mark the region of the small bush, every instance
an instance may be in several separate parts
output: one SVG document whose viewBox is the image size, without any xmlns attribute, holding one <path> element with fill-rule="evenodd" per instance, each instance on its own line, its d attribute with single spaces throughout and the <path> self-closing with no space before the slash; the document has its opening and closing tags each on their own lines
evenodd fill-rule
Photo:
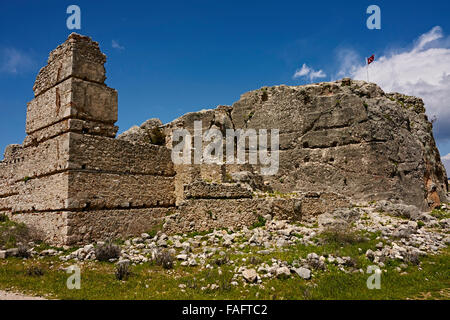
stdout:
<svg viewBox="0 0 450 320">
<path fill-rule="evenodd" d="M 266 224 L 266 219 L 264 217 L 260 216 L 258 216 L 258 220 L 254 223 L 253 224 L 251 227 L 251 229 L 253 229 L 265 226 Z"/>
<path fill-rule="evenodd" d="M 174 256 L 169 252 L 170 251 L 165 249 L 160 251 L 156 254 L 155 263 L 160 266 L 161 266 L 165 269 L 172 269 L 174 264 Z"/>
<path fill-rule="evenodd" d="M 31 255 L 29 251 L 27 250 L 29 250 L 28 246 L 21 244 L 19 244 L 17 248 L 18 248 L 18 252 L 17 256 L 23 258 L 29 258 Z"/>
<path fill-rule="evenodd" d="M 339 227 L 333 227 L 326 230 L 322 232 L 321 237 L 322 241 L 326 243 L 335 243 L 340 245 L 353 244 L 364 242 L 366 240 L 359 233 L 351 228 Z"/>
<path fill-rule="evenodd" d="M 116 265 L 116 267 L 115 276 L 117 280 L 127 280 L 130 275 L 131 274 L 129 268 L 130 270 L 129 263 L 120 263 Z"/>
<path fill-rule="evenodd" d="M 164 223 L 162 222 L 157 225 L 153 226 L 152 229 L 146 231 L 147 234 L 152 238 L 156 236 L 158 232 L 162 230 L 163 229 L 163 225 Z"/>
<path fill-rule="evenodd" d="M 218 258 L 214 259 L 214 264 L 218 266 L 224 265 L 229 262 L 229 258 L 226 254 L 225 256 Z"/>
<path fill-rule="evenodd" d="M 32 265 L 34 266 L 30 266 L 26 271 L 26 274 L 29 276 L 43 276 L 45 272 L 44 273 L 44 269 L 41 266 L 37 265 Z"/>
<path fill-rule="evenodd" d="M 446 219 L 446 218 L 450 218 L 450 213 L 444 210 L 435 208 L 437 209 L 435 209 L 432 210 L 431 215 L 439 220 Z"/>
<path fill-rule="evenodd" d="M 0 214 L 0 223 L 9 221 L 8 217 L 4 214 Z"/>
<path fill-rule="evenodd" d="M 405 260 L 410 263 L 414 265 L 418 265 L 420 264 L 420 260 L 418 254 L 417 254 L 413 252 L 407 252 L 404 256 Z"/>
<path fill-rule="evenodd" d="M 262 263 L 262 259 L 259 258 L 254 256 L 251 256 L 249 259 L 249 263 L 253 265 L 257 265 L 261 263 Z"/>
<path fill-rule="evenodd" d="M 95 253 L 97 260 L 102 261 L 108 261 L 111 259 L 116 259 L 120 257 L 121 250 L 119 246 L 116 245 L 109 241 L 106 243 L 95 248 Z"/>
<path fill-rule="evenodd" d="M 11 221 L 6 217 L 6 220 L 0 224 L 0 247 L 8 248 L 12 248 L 17 247 L 17 243 L 27 243 L 32 240 L 32 236 L 29 229 L 26 225 L 22 223 L 18 223 Z"/>
</svg>

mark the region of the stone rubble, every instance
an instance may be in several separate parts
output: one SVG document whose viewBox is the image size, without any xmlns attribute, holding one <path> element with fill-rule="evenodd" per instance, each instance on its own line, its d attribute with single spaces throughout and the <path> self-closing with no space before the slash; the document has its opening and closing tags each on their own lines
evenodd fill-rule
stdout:
<svg viewBox="0 0 450 320">
<path fill-rule="evenodd" d="M 154 261 L 161 250 L 168 250 L 180 266 L 189 268 L 216 269 L 222 274 L 220 265 L 225 264 L 233 266 L 234 275 L 230 284 L 246 283 L 250 285 L 261 285 L 265 280 L 275 278 L 284 279 L 295 277 L 306 280 L 313 278 L 315 272 L 326 271 L 333 266 L 344 272 L 364 272 L 355 268 L 354 260 L 347 256 L 337 256 L 333 253 L 314 253 L 320 246 L 317 238 L 328 226 L 317 223 L 293 224 L 288 222 L 273 219 L 266 222 L 265 226 L 251 229 L 245 227 L 240 230 L 216 230 L 200 235 L 170 235 L 160 232 L 154 236 L 144 233 L 139 237 L 126 240 L 121 247 L 120 259 L 111 259 L 110 262 L 119 263 L 143 264 Z M 420 223 L 399 217 L 391 213 L 381 212 L 376 204 L 362 207 L 350 208 L 344 216 L 353 222 L 355 230 L 366 231 L 379 234 L 376 245 L 364 252 L 359 251 L 371 262 L 383 268 L 388 260 L 394 259 L 403 262 L 398 268 L 401 272 L 407 263 L 418 264 L 421 257 L 430 254 L 437 254 L 449 244 L 448 232 L 449 228 L 448 219 L 439 220 L 427 213 L 420 213 Z M 59 249 L 48 249 L 38 252 L 33 248 L 29 249 L 30 257 L 41 258 L 47 256 L 58 256 L 61 261 L 96 261 L 95 248 L 105 243 L 100 241 L 74 250 L 66 255 Z M 314 250 L 303 258 L 299 257 L 290 263 L 274 258 L 264 261 L 263 257 L 276 251 L 288 251 L 290 247 L 298 244 L 308 246 Z M 18 248 L 0 251 L 0 259 L 18 255 Z M 252 248 L 261 258 L 249 256 L 244 252 Z M 216 290 L 216 286 L 212 284 L 204 290 Z M 358 218 L 355 218 L 354 211 L 359 211 Z M 343 209 L 337 209 L 341 214 Z"/>
</svg>

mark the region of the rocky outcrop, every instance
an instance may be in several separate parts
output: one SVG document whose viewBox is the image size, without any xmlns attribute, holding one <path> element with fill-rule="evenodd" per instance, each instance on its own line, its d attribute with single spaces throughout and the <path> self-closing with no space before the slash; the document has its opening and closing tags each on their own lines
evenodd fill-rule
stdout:
<svg viewBox="0 0 450 320">
<path fill-rule="evenodd" d="M 172 148 L 171 133 L 174 129 L 183 128 L 193 131 L 195 121 L 202 120 L 203 129 L 215 128 L 225 133 L 226 129 L 280 129 L 280 166 L 277 175 L 264 177 L 266 186 L 283 193 L 294 192 L 333 192 L 350 198 L 355 201 L 369 201 L 386 199 L 415 206 L 423 210 L 433 208 L 445 201 L 448 188 L 447 176 L 433 137 L 432 126 L 426 115 L 423 101 L 419 98 L 407 96 L 397 93 L 387 94 L 375 84 L 345 79 L 339 81 L 292 87 L 282 85 L 253 91 L 243 94 L 240 100 L 231 106 L 220 106 L 216 109 L 189 113 L 164 126 L 167 147 Z M 221 174 L 226 177 L 242 171 L 256 172 L 257 166 L 226 165 Z"/>
</svg>

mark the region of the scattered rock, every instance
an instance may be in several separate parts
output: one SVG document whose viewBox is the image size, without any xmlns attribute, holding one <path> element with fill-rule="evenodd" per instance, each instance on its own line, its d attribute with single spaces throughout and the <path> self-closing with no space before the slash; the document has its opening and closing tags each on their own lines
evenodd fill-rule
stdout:
<svg viewBox="0 0 450 320">
<path fill-rule="evenodd" d="M 309 280 L 311 277 L 311 271 L 309 269 L 302 267 L 294 269 L 297 274 L 302 278 L 306 280 Z"/>
<path fill-rule="evenodd" d="M 258 275 L 255 269 L 247 269 L 241 272 L 243 277 L 247 282 L 252 283 L 256 282 Z"/>
<path fill-rule="evenodd" d="M 285 279 L 290 277 L 291 274 L 290 269 L 284 266 L 283 267 L 277 268 L 276 273 L 276 277 L 281 279 Z"/>
</svg>

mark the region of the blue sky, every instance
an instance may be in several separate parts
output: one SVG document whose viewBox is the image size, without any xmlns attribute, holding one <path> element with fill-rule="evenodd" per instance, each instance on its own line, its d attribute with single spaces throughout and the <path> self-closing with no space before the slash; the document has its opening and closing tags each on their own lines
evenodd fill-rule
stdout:
<svg viewBox="0 0 450 320">
<path fill-rule="evenodd" d="M 450 1 L 304 1 L 113 1 L 12 1 L 0 0 L 0 149 L 11 143 L 22 143 L 25 133 L 26 103 L 33 98 L 32 86 L 39 69 L 45 65 L 48 53 L 65 40 L 72 31 L 66 28 L 66 8 L 73 3 L 81 8 L 81 30 L 76 32 L 90 36 L 100 43 L 102 51 L 108 56 L 107 69 L 107 84 L 119 91 L 119 133 L 154 116 L 166 123 L 187 112 L 234 103 L 242 93 L 265 86 L 284 84 L 299 85 L 314 81 L 327 81 L 340 78 L 345 74 L 357 76 L 364 57 L 373 53 L 378 57 L 385 56 L 388 60 L 397 54 L 413 51 L 420 37 L 439 25 L 441 38 L 438 43 L 431 41 L 430 46 L 448 49 L 450 44 L 446 35 L 450 33 Z M 447 115 L 442 104 L 432 101 L 438 107 L 431 108 L 442 127 L 435 132 L 442 156 L 450 154 L 450 130 L 445 131 Z M 374 3 L 381 8 L 382 30 L 368 30 L 366 26 L 366 8 Z M 323 78 L 292 77 L 304 65 L 311 70 L 322 71 Z M 391 87 L 415 91 L 401 82 Z M 443 76 L 450 74 L 450 59 L 443 70 Z M 439 90 L 444 92 L 446 87 L 437 80 Z M 423 72 L 417 69 L 418 78 Z M 450 111 L 447 119 L 450 125 Z"/>
</svg>

